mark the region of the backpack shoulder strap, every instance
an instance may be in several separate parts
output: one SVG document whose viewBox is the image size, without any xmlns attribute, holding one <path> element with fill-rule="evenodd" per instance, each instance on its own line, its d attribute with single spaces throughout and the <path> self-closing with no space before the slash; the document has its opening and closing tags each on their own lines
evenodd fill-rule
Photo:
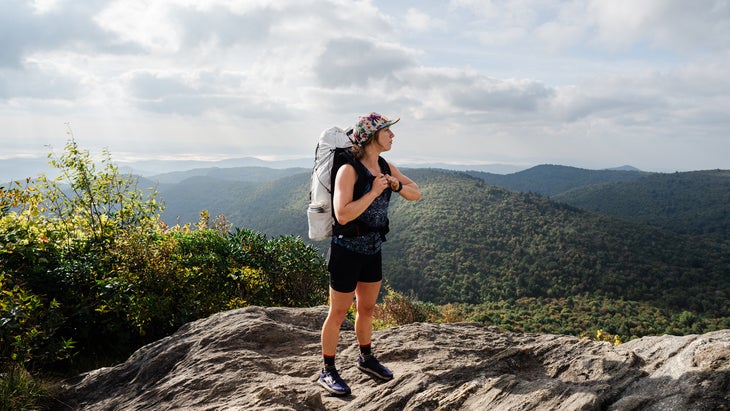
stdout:
<svg viewBox="0 0 730 411">
<path fill-rule="evenodd" d="M 382 157 L 379 156 L 378 159 L 379 166 L 382 172 L 389 175 L 391 174 L 391 170 L 389 165 L 387 161 Z"/>
<path fill-rule="evenodd" d="M 352 155 L 348 152 L 347 148 L 335 148 L 333 155 L 332 170 L 331 168 L 330 181 L 331 193 L 335 192 L 334 191 L 336 175 L 340 167 L 345 164 L 352 164 Z"/>
</svg>

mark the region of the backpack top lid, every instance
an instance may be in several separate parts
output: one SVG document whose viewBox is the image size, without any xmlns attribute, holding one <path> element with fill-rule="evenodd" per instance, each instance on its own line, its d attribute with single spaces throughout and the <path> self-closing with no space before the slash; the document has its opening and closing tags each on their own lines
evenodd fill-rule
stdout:
<svg viewBox="0 0 730 411">
<path fill-rule="evenodd" d="M 337 148 L 347 148 L 352 146 L 352 142 L 349 137 L 352 132 L 352 128 L 345 130 L 336 126 L 325 130 L 320 135 L 315 152 L 315 159 L 313 171 L 319 183 L 327 189 L 327 192 L 331 192 L 331 175 L 334 153 Z"/>
</svg>

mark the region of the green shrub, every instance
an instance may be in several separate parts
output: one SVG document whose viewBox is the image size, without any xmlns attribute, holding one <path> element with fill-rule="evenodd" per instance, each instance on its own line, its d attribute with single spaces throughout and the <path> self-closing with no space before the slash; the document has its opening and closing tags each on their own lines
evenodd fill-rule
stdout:
<svg viewBox="0 0 730 411">
<path fill-rule="evenodd" d="M 198 225 L 168 228 L 159 220 L 163 205 L 156 201 L 156 191 L 152 188 L 145 193 L 137 187 L 138 180 L 130 175 L 122 175 L 105 150 L 99 168 L 72 138 L 60 156 L 49 155 L 51 165 L 58 169 L 59 177 L 50 180 L 44 175 L 0 189 L 0 324 L 0 364 L 20 363 L 35 367 L 70 367 L 61 361 L 74 358 L 71 369 L 83 370 L 119 360 L 143 344 L 170 334 L 183 324 L 222 310 L 248 305 L 307 306 L 325 304 L 327 296 L 327 276 L 324 261 L 318 250 L 293 235 L 270 238 L 250 230 L 231 229 L 223 216 L 217 217 L 211 225 L 209 213 L 203 209 Z"/>
<path fill-rule="evenodd" d="M 324 259 L 315 248 L 304 243 L 300 238 L 293 236 L 280 236 L 270 240 L 267 244 L 266 251 L 269 256 L 270 265 L 267 270 L 269 274 L 268 282 L 272 285 L 272 305 L 292 307 L 304 307 L 318 305 L 326 302 L 328 291 L 328 277 L 325 267 Z"/>
<path fill-rule="evenodd" d="M 440 316 L 440 310 L 433 304 L 422 302 L 398 292 L 386 284 L 385 289 L 386 293 L 381 303 L 377 305 L 375 315 L 377 328 L 384 328 L 418 322 L 437 322 Z"/>
<path fill-rule="evenodd" d="M 267 240 L 265 235 L 248 230 L 237 230 L 229 235 L 229 244 L 235 264 L 230 274 L 237 281 L 241 291 L 240 298 L 250 304 L 257 305 L 299 307 L 319 305 L 327 302 L 328 278 L 324 260 L 317 249 L 305 243 L 301 238 L 292 236 L 280 236 Z"/>
<path fill-rule="evenodd" d="M 37 382 L 20 364 L 11 364 L 4 369 L 0 369 L 0 411 L 9 411 L 39 409 L 41 401 L 45 398 L 48 392 L 42 383 Z"/>
<path fill-rule="evenodd" d="M 4 328 L 4 337 L 16 339 L 17 351 L 16 358 L 29 357 L 51 362 L 59 356 L 50 352 L 42 358 L 33 354 L 33 346 L 45 337 L 50 345 L 57 344 L 69 350 L 71 335 L 78 341 L 77 347 L 82 350 L 106 350 L 111 341 L 116 346 L 130 330 L 119 320 L 125 316 L 107 309 L 118 296 L 115 290 L 114 257 L 109 251 L 126 232 L 155 230 L 158 226 L 159 212 L 163 207 L 155 201 L 156 191 L 145 194 L 137 187 L 137 180 L 129 175 L 122 175 L 112 163 L 108 152 L 103 152 L 102 169 L 97 169 L 88 152 L 81 150 L 73 139 L 67 143 L 63 154 L 59 157 L 49 154 L 50 164 L 59 170 L 59 176 L 51 180 L 44 175 L 13 184 L 2 192 L 0 223 L 0 258 L 6 283 L 12 280 L 12 286 L 5 286 L 3 297 L 6 305 L 23 304 L 27 311 L 31 309 L 38 321 L 48 325 L 24 331 L 21 326 L 29 322 L 7 317 L 19 325 L 14 328 Z M 3 360 L 9 359 L 3 351 Z"/>
<path fill-rule="evenodd" d="M 63 322 L 64 318 L 59 309 L 59 305 L 55 300 L 45 303 L 41 299 L 7 277 L 4 272 L 0 272 L 0 364 L 8 360 L 22 364 L 34 365 L 47 363 L 65 359 L 70 356 L 74 345 L 73 340 L 64 338 L 55 333 Z"/>
</svg>

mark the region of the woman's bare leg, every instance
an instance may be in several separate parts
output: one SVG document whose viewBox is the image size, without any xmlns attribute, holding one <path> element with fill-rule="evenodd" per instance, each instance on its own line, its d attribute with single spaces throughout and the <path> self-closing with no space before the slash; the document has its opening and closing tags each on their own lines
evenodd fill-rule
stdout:
<svg viewBox="0 0 730 411">
<path fill-rule="evenodd" d="M 352 304 L 355 292 L 343 293 L 335 290 L 330 287 L 329 291 L 330 297 L 330 303 L 328 315 L 323 325 L 321 334 L 322 354 L 328 356 L 335 356 L 338 343 L 341 324 L 344 320 L 349 309 Z"/>
</svg>

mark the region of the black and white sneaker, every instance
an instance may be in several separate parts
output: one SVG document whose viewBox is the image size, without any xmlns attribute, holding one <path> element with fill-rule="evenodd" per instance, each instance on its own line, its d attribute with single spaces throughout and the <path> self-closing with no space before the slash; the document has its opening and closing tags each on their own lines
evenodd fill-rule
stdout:
<svg viewBox="0 0 730 411">
<path fill-rule="evenodd" d="M 318 384 L 331 393 L 338 396 L 346 396 L 352 393 L 350 388 L 339 375 L 335 368 L 327 369 L 329 368 L 324 368 L 320 374 L 320 376 L 318 380 Z"/>
<path fill-rule="evenodd" d="M 384 381 L 388 381 L 393 379 L 393 373 L 388 368 L 384 366 L 377 360 L 375 356 L 370 355 L 365 358 L 361 355 L 357 358 L 357 367 L 362 371 L 372 376 Z"/>
</svg>

